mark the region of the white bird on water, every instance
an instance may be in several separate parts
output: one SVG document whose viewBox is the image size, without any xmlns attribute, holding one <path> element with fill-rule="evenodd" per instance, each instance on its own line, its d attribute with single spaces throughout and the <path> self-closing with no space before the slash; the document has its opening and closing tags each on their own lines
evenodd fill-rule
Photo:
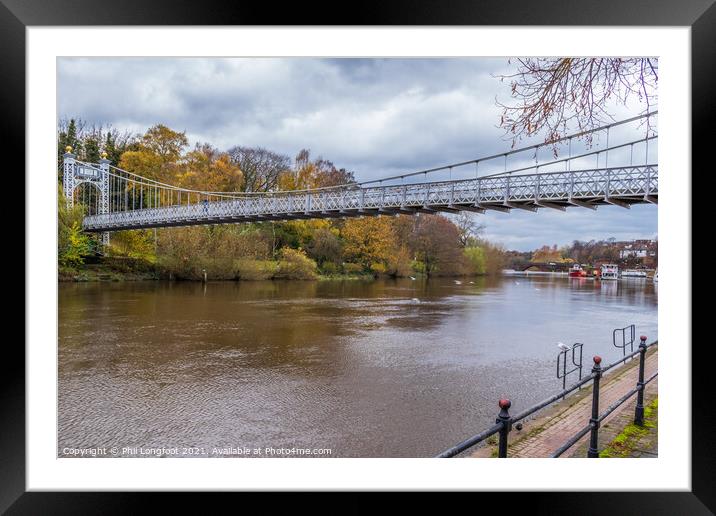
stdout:
<svg viewBox="0 0 716 516">
<path fill-rule="evenodd" d="M 413 304 L 419 304 L 420 302 L 421 301 L 417 298 L 412 298 L 411 301 Z"/>
<path fill-rule="evenodd" d="M 410 279 L 415 281 L 417 279 L 415 277 L 409 276 Z"/>
<path fill-rule="evenodd" d="M 462 281 L 454 280 L 455 284 L 460 285 L 462 284 Z"/>
<path fill-rule="evenodd" d="M 572 347 L 568 346 L 561 342 L 558 342 L 556 346 L 563 350 L 570 350 L 571 348 Z"/>
</svg>

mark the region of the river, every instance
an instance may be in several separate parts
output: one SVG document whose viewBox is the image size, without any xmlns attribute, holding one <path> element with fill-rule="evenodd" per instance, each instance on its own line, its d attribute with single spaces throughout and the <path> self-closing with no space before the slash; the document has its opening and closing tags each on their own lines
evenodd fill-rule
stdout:
<svg viewBox="0 0 716 516">
<path fill-rule="evenodd" d="M 556 379 L 557 342 L 584 342 L 584 373 L 588 375 L 593 354 L 601 355 L 607 364 L 622 355 L 612 344 L 612 329 L 636 324 L 636 335 L 657 339 L 657 292 L 651 280 L 599 281 L 540 276 L 516 277 L 419 280 L 214 282 L 207 283 L 171 282 L 60 283 L 59 288 L 58 418 L 58 456 L 72 456 L 72 449 L 105 447 L 115 456 L 252 456 L 429 457 L 495 423 L 498 398 L 510 397 L 514 413 L 559 391 L 562 383 Z"/>
</svg>

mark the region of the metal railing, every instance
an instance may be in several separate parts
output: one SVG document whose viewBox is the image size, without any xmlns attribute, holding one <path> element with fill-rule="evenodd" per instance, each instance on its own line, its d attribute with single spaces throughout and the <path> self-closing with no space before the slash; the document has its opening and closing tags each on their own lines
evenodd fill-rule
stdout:
<svg viewBox="0 0 716 516">
<path fill-rule="evenodd" d="M 293 220 L 298 219 L 348 217 L 467 211 L 483 213 L 487 210 L 506 212 L 516 208 L 535 212 L 543 208 L 563 210 L 572 206 L 595 209 L 600 205 L 614 205 L 628 208 L 633 204 L 658 202 L 658 162 L 654 142 L 659 140 L 652 120 L 658 112 L 649 112 L 641 115 L 553 140 L 474 159 L 378 179 L 297 190 L 276 190 L 263 192 L 229 191 L 207 191 L 174 185 L 113 166 L 104 154 L 97 164 L 79 161 L 69 146 L 63 156 L 63 190 L 69 206 L 80 202 L 87 211 L 83 221 L 83 230 L 104 233 L 103 240 L 108 242 L 110 231 L 176 226 Z M 598 137 L 606 135 L 606 145 L 573 152 L 572 141 L 583 136 Z M 558 159 L 554 145 L 567 145 L 567 153 Z M 539 159 L 539 151 L 548 148 L 552 151 L 546 161 Z M 610 130 L 618 128 L 620 132 L 609 140 Z"/>
<path fill-rule="evenodd" d="M 613 345 L 623 351 L 624 361 L 626 360 L 626 352 L 628 346 L 632 353 L 634 351 L 633 346 L 636 336 L 636 329 L 634 324 L 633 324 L 623 328 L 618 328 L 613 331 Z M 618 336 L 621 336 L 621 344 L 619 341 Z"/>
<path fill-rule="evenodd" d="M 571 373 L 577 371 L 579 376 L 580 381 L 582 378 L 582 353 L 583 343 L 575 343 L 573 346 L 562 349 L 558 355 L 557 360 L 557 378 L 562 380 L 563 386 L 562 384 L 563 391 L 566 387 L 567 376 Z M 571 351 L 571 363 L 568 367 L 567 358 L 567 353 Z"/>
<path fill-rule="evenodd" d="M 601 204 L 615 204 L 626 208 L 635 203 L 658 202 L 658 164 L 603 169 L 591 169 L 523 175 L 362 188 L 353 187 L 337 191 L 295 193 L 291 192 L 266 193 L 260 197 L 236 197 L 214 200 L 195 195 L 190 198 L 197 202 L 189 203 L 190 196 L 182 196 L 183 204 L 163 205 L 161 199 L 166 198 L 176 204 L 177 197 L 151 193 L 149 208 L 146 204 L 148 194 L 140 188 L 137 201 L 142 208 L 117 211 L 105 210 L 84 218 L 83 227 L 86 231 L 110 231 L 179 225 L 208 224 L 270 220 L 287 220 L 299 218 L 318 218 L 424 212 L 444 210 L 455 212 L 462 210 L 483 212 L 488 209 L 503 211 L 520 208 L 532 211 L 545 207 L 563 210 L 568 206 L 579 206 L 594 209 Z M 132 206 L 130 194 L 122 196 Z"/>
<path fill-rule="evenodd" d="M 601 423 L 606 417 L 636 394 L 637 398 L 634 421 L 635 425 L 644 426 L 644 390 L 647 384 L 657 377 L 658 371 L 645 380 L 644 375 L 647 349 L 658 344 L 658 340 L 646 345 L 647 336 L 641 336 L 639 349 L 606 366 L 601 366 L 601 357 L 597 356 L 593 357 L 594 364 L 590 375 L 582 379 L 571 386 L 514 416 L 509 415 L 511 400 L 502 398 L 498 403 L 500 409 L 495 424 L 482 432 L 440 453 L 437 457 L 442 458 L 454 457 L 494 435 L 498 434 L 498 458 L 507 458 L 509 432 L 515 424 L 566 396 L 589 382 L 593 382 L 591 415 L 586 425 L 555 451 L 550 457 L 559 457 L 578 442 L 584 435 L 590 434 L 589 446 L 587 456 L 591 458 L 599 457 L 598 442 L 598 434 Z M 599 404 L 600 380 L 605 372 L 624 363 L 625 359 L 639 354 L 638 380 L 635 387 L 600 413 Z"/>
</svg>

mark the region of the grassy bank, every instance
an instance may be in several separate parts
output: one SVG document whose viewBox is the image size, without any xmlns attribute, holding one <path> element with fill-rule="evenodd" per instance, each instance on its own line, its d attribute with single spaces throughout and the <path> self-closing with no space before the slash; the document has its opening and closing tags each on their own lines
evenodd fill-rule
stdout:
<svg viewBox="0 0 716 516">
<path fill-rule="evenodd" d="M 360 271 L 347 267 L 345 271 L 324 271 L 307 264 L 299 257 L 289 257 L 283 260 L 238 260 L 231 264 L 214 261 L 201 262 L 190 267 L 186 266 L 180 269 L 160 263 L 153 263 L 143 259 L 116 257 L 103 257 L 78 266 L 60 266 L 58 270 L 58 280 L 64 282 L 124 281 L 178 280 L 183 281 L 203 281 L 205 272 L 208 281 L 253 281 L 279 279 L 319 281 L 371 281 L 378 278 L 394 276 L 367 271 Z M 425 274 L 412 272 L 413 277 L 426 278 Z M 453 274 L 451 276 L 462 277 L 465 275 Z"/>
<path fill-rule="evenodd" d="M 635 451 L 651 433 L 656 433 L 658 422 L 658 397 L 644 407 L 644 424 L 641 426 L 631 423 L 625 426 L 623 430 L 611 441 L 607 447 L 600 452 L 599 457 L 606 458 L 625 458 L 634 456 Z"/>
</svg>

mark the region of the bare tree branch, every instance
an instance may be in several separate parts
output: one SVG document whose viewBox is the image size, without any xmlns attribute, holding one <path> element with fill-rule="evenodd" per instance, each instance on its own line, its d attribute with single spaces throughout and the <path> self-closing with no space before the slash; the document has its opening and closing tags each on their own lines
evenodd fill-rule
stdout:
<svg viewBox="0 0 716 516">
<path fill-rule="evenodd" d="M 545 143 L 555 142 L 566 135 L 568 131 L 585 131 L 615 121 L 607 109 L 611 100 L 624 104 L 632 97 L 645 104 L 644 112 L 649 111 L 657 102 L 658 60 L 653 58 L 527 58 L 518 60 L 517 73 L 497 76 L 500 80 L 510 80 L 512 98 L 516 101 L 514 105 L 506 105 L 496 100 L 497 105 L 503 109 L 500 125 L 512 140 L 513 148 L 522 138 L 544 133 Z M 591 143 L 592 134 L 583 136 L 587 143 Z"/>
</svg>

